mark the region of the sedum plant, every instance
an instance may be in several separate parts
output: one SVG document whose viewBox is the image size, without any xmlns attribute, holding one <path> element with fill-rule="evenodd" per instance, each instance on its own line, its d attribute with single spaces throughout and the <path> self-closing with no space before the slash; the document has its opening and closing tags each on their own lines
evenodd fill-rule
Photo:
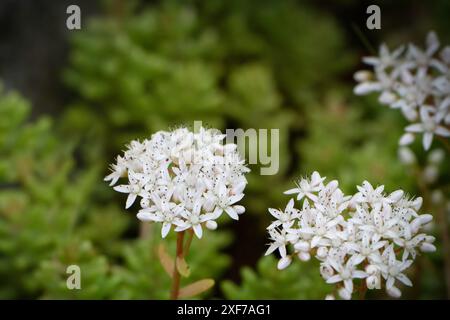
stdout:
<svg viewBox="0 0 450 320">
<path fill-rule="evenodd" d="M 177 234 L 176 258 L 173 262 L 162 245 L 158 250 L 162 264 L 173 280 L 171 298 L 188 297 L 207 290 L 214 282 L 210 279 L 202 280 L 180 289 L 180 275 L 188 276 L 189 271 L 185 258 L 189 251 L 193 235 L 202 238 L 203 232 L 202 225 L 213 230 L 217 228 L 217 219 L 225 212 L 233 219 L 238 220 L 240 214 L 244 213 L 245 207 L 235 204 L 244 197 L 243 192 L 247 183 L 245 174 L 249 171 L 237 151 L 237 145 L 232 143 L 223 144 L 224 135 L 217 131 L 201 127 L 197 133 L 192 132 L 185 128 L 180 128 L 169 132 L 161 130 L 142 142 L 132 140 L 123 156 L 118 156 L 116 163 L 112 165 L 112 172 L 104 179 L 114 185 L 123 177 L 127 179 L 127 184 L 115 186 L 113 190 L 128 194 L 125 206 L 128 210 L 139 196 L 141 208 L 137 214 L 138 220 L 162 223 L 161 235 L 164 239 L 172 228 Z M 184 239 L 186 231 L 188 238 Z"/>
<path fill-rule="evenodd" d="M 48 289 L 57 286 L 56 282 L 39 283 L 35 276 L 43 266 L 51 261 L 57 261 L 57 257 L 61 252 L 70 250 L 75 242 L 81 249 L 92 246 L 88 238 L 80 239 L 74 234 L 79 221 L 84 214 L 99 171 L 96 167 L 86 170 L 76 170 L 74 160 L 71 155 L 73 145 L 71 141 L 61 142 L 54 134 L 54 128 L 50 118 L 42 117 L 32 122 L 27 122 L 30 112 L 30 104 L 18 94 L 13 92 L 5 93 L 1 90 L 0 95 L 0 208 L 0 294 L 1 298 L 36 298 Z M 103 218 L 102 228 L 104 236 L 114 234 L 114 228 L 124 222 L 120 218 L 113 222 Z M 102 264 L 103 256 L 97 255 L 91 261 L 92 265 Z M 92 272 L 102 279 L 103 272 L 97 272 L 101 268 L 94 268 Z M 98 283 L 98 288 L 102 288 L 107 280 Z M 58 285 L 65 286 L 66 277 Z M 61 266 L 64 276 L 67 265 Z"/>
<path fill-rule="evenodd" d="M 350 299 L 355 290 L 354 279 L 363 279 L 357 289 L 363 298 L 367 289 L 385 289 L 390 296 L 401 297 L 401 291 L 396 285 L 396 281 L 412 287 L 412 282 L 404 273 L 412 264 L 418 252 L 435 252 L 434 237 L 422 232 L 422 228 L 432 220 L 432 216 L 428 214 L 419 215 L 418 211 L 422 204 L 422 198 L 409 199 L 401 189 L 388 195 L 384 193 L 384 186 L 373 188 L 369 182 L 365 181 L 358 187 L 358 192 L 352 196 L 345 195 L 339 188 L 337 180 L 324 184 L 325 178 L 314 172 L 310 178 L 303 178 L 298 181 L 296 188 L 285 191 L 287 195 L 295 194 L 295 199 L 290 200 L 284 210 L 268 209 L 275 220 L 267 227 L 271 243 L 265 255 L 270 254 L 277 250 L 281 257 L 278 263 L 278 269 L 282 270 L 289 266 L 295 256 L 306 262 L 313 256 L 320 261 L 320 274 L 328 284 L 336 284 L 339 296 L 344 299 Z M 297 200 L 299 206 L 295 206 Z"/>
</svg>

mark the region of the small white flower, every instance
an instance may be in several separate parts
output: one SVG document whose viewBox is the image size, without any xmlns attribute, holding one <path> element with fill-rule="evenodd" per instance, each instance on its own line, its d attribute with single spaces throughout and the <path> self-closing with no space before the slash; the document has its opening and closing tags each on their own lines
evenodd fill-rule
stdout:
<svg viewBox="0 0 450 320">
<path fill-rule="evenodd" d="M 345 288 L 349 293 L 353 292 L 353 279 L 356 278 L 360 279 L 364 278 L 368 275 L 364 271 L 356 269 L 353 261 L 349 260 L 345 265 L 338 262 L 330 257 L 327 261 L 333 267 L 336 272 L 336 274 L 327 279 L 326 282 L 331 284 L 339 282 L 343 282 Z"/>
<path fill-rule="evenodd" d="M 129 169 L 128 175 L 129 185 L 123 185 L 115 186 L 114 189 L 115 190 L 122 193 L 128 193 L 128 195 L 125 208 L 128 209 L 134 202 L 139 195 L 144 198 L 148 197 L 148 194 L 144 187 L 146 183 L 150 180 L 150 177 L 143 174 L 137 173 Z"/>
<path fill-rule="evenodd" d="M 117 161 L 116 163 L 111 165 L 111 170 L 112 170 L 111 174 L 110 174 L 104 178 L 104 181 L 111 181 L 110 186 L 112 186 L 116 184 L 119 179 L 125 175 L 126 175 L 127 171 L 127 164 L 125 159 L 120 156 L 118 156 L 116 160 Z"/>
<path fill-rule="evenodd" d="M 271 208 L 268 209 L 272 216 L 276 218 L 278 220 L 276 220 L 270 225 L 269 225 L 268 229 L 274 228 L 283 225 L 284 228 L 288 228 L 292 225 L 293 221 L 297 216 L 298 212 L 298 210 L 294 208 L 294 199 L 291 199 L 288 203 L 284 211 Z"/>
<path fill-rule="evenodd" d="M 405 47 L 400 47 L 395 50 L 391 53 L 388 48 L 386 44 L 381 44 L 379 51 L 379 57 L 366 57 L 362 60 L 367 64 L 371 65 L 375 68 L 383 70 L 390 67 L 396 67 L 398 59 L 403 52 Z"/>
<path fill-rule="evenodd" d="M 450 130 L 440 124 L 445 114 L 444 112 L 437 112 L 431 116 L 430 113 L 433 109 L 432 108 L 422 107 L 420 110 L 421 122 L 410 125 L 405 128 L 406 132 L 419 133 L 423 133 L 423 146 L 426 151 L 430 148 L 433 139 L 433 135 L 437 135 L 445 137 L 450 137 Z"/>
<path fill-rule="evenodd" d="M 281 256 L 282 257 L 286 257 L 287 253 L 286 248 L 287 243 L 288 245 L 288 240 L 286 235 L 286 231 L 284 230 L 280 232 L 279 230 L 275 229 L 270 229 L 268 230 L 270 238 L 272 242 L 264 255 L 268 255 L 278 249 Z"/>
<path fill-rule="evenodd" d="M 377 188 L 373 188 L 371 184 L 367 181 L 364 181 L 361 186 L 356 186 L 359 192 L 354 195 L 352 201 L 359 203 L 365 202 L 371 204 L 375 208 L 380 209 L 385 199 L 383 196 L 384 186 L 378 186 Z"/>
<path fill-rule="evenodd" d="M 161 231 L 162 238 L 166 237 L 171 228 L 172 224 L 177 224 L 175 223 L 179 220 L 175 211 L 177 210 L 175 203 L 170 202 L 165 199 L 162 199 L 156 194 L 152 196 L 152 200 L 154 204 L 150 207 L 145 208 L 140 210 L 137 215 L 137 218 L 142 221 L 148 221 L 159 222 L 163 223 Z"/>
<path fill-rule="evenodd" d="M 396 280 L 398 280 L 404 284 L 408 286 L 412 286 L 412 282 L 410 280 L 403 272 L 406 269 L 412 264 L 413 260 L 398 261 L 394 252 L 393 245 L 390 245 L 383 253 L 383 258 L 385 261 L 385 265 L 381 273 L 384 279 L 386 279 L 386 289 L 391 290 L 394 286 Z"/>
<path fill-rule="evenodd" d="M 216 188 L 216 197 L 217 201 L 216 204 L 217 206 L 214 213 L 219 216 L 225 211 L 232 219 L 237 220 L 239 219 L 238 212 L 242 206 L 233 205 L 237 202 L 241 200 L 244 196 L 242 193 L 229 196 L 229 192 L 223 183 L 219 183 Z"/>
<path fill-rule="evenodd" d="M 175 232 L 183 231 L 192 228 L 195 234 L 199 238 L 201 238 L 203 233 L 202 227 L 202 223 L 215 219 L 216 215 L 213 213 L 206 213 L 202 214 L 201 211 L 202 207 L 202 203 L 199 198 L 195 203 L 192 210 L 181 209 L 179 213 L 184 220 L 180 220 L 176 223 L 177 225 Z"/>
<path fill-rule="evenodd" d="M 348 245 L 347 247 L 354 250 L 355 254 L 352 256 L 352 260 L 355 265 L 359 264 L 363 261 L 367 259 L 369 263 L 381 263 L 381 256 L 379 252 L 380 249 L 386 246 L 387 241 L 374 241 L 378 238 L 371 237 L 372 233 L 362 233 L 360 242 Z"/>
<path fill-rule="evenodd" d="M 315 171 L 312 175 L 310 180 L 302 179 L 297 182 L 297 188 L 295 188 L 285 191 L 284 194 L 297 194 L 297 200 L 301 200 L 304 196 L 314 201 L 318 198 L 314 193 L 321 189 L 321 185 L 325 177 L 320 177 L 319 173 Z"/>
</svg>

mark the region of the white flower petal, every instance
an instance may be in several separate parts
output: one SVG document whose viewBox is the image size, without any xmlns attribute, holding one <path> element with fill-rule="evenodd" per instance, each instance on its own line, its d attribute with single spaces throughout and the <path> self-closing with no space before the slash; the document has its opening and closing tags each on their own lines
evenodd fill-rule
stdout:
<svg viewBox="0 0 450 320">
<path fill-rule="evenodd" d="M 137 195 L 130 193 L 127 198 L 126 203 L 125 209 L 127 209 L 132 206 L 132 205 L 136 199 L 137 197 Z"/>
<path fill-rule="evenodd" d="M 171 227 L 171 224 L 169 223 L 163 223 L 163 225 L 161 231 L 162 238 L 165 238 L 169 232 Z"/>
<path fill-rule="evenodd" d="M 429 132 L 425 132 L 423 135 L 423 146 L 425 150 L 429 150 L 431 146 L 433 139 L 433 133 Z"/>
<path fill-rule="evenodd" d="M 203 232 L 202 228 L 200 224 L 196 224 L 198 225 L 194 225 L 193 228 L 195 234 L 199 239 L 202 238 Z"/>
</svg>

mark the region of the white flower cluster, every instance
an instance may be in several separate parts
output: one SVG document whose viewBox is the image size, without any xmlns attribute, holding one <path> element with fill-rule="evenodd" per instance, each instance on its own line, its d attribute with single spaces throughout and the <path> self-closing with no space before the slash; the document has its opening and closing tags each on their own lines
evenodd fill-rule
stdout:
<svg viewBox="0 0 450 320">
<path fill-rule="evenodd" d="M 216 221 L 224 211 L 233 219 L 238 220 L 238 216 L 245 211 L 245 207 L 235 204 L 244 197 L 243 192 L 247 183 L 245 175 L 249 170 L 239 156 L 236 144 L 223 144 L 224 135 L 216 130 L 200 128 L 199 133 L 194 133 L 185 128 L 180 128 L 170 132 L 160 131 L 151 136 L 151 140 L 137 141 L 132 141 L 128 146 L 123 156 L 118 156 L 116 163 L 112 165 L 112 173 L 106 177 L 104 181 L 111 181 L 111 186 L 116 184 L 120 178 L 127 178 L 127 184 L 115 186 L 113 190 L 129 194 L 126 203 L 126 208 L 130 207 L 139 196 L 141 209 L 137 215 L 139 220 L 158 222 L 162 223 L 161 233 L 163 238 L 167 235 L 173 225 L 176 232 L 182 231 L 192 228 L 198 238 L 202 237 L 202 223 L 209 229 L 217 229 Z"/>
<path fill-rule="evenodd" d="M 375 188 L 367 181 L 357 187 L 359 192 L 351 196 L 347 196 L 339 189 L 337 180 L 324 184 L 325 179 L 315 171 L 309 179 L 300 179 L 296 188 L 286 191 L 285 194 L 295 194 L 300 209 L 295 207 L 295 200 L 291 199 L 284 210 L 269 209 L 269 212 L 277 219 L 267 228 L 271 242 L 266 255 L 278 250 L 281 257 L 278 264 L 280 270 L 288 267 L 295 255 L 304 262 L 315 256 L 320 262 L 320 273 L 327 283 L 338 283 L 340 298 L 350 299 L 354 290 L 353 279 L 360 278 L 367 289 L 380 289 L 384 286 L 388 294 L 397 298 L 402 294 L 396 285 L 396 280 L 408 286 L 413 285 L 404 272 L 411 265 L 417 254 L 417 250 L 425 252 L 434 251 L 434 237 L 421 232 L 421 228 L 432 220 L 432 216 L 428 214 L 418 215 L 418 211 L 422 204 L 422 198 L 408 199 L 400 189 L 386 196 L 383 185 Z"/>
<path fill-rule="evenodd" d="M 379 102 L 395 109 L 400 109 L 407 120 L 412 123 L 405 128 L 406 133 L 399 139 L 399 144 L 404 146 L 412 143 L 415 139 L 415 134 L 423 133 L 422 143 L 425 150 L 430 148 L 434 135 L 450 138 L 450 45 L 440 50 L 440 44 L 435 32 L 429 32 L 426 41 L 426 48 L 422 49 L 410 43 L 407 49 L 403 46 L 391 52 L 385 44 L 381 45 L 378 57 L 367 57 L 363 59 L 365 63 L 372 66 L 374 71 L 358 71 L 355 75 L 355 80 L 360 83 L 354 89 L 355 94 L 362 95 L 374 92 L 380 92 Z"/>
</svg>

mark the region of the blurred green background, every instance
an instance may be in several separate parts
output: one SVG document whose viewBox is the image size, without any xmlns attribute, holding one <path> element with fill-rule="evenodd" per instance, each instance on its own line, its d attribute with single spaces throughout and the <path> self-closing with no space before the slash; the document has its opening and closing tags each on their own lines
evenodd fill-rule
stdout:
<svg viewBox="0 0 450 320">
<path fill-rule="evenodd" d="M 418 163 L 413 167 L 404 167 L 397 158 L 397 142 L 406 124 L 400 113 L 378 105 L 377 96 L 359 97 L 353 95 L 353 73 L 362 68 L 361 59 L 384 41 L 393 46 L 412 41 L 422 44 L 428 31 L 435 30 L 444 44 L 450 44 L 450 2 L 445 0 L 429 1 L 264 1 L 260 0 L 184 1 L 5 1 L 0 3 L 0 77 L 3 83 L 0 93 L 0 298 L 101 299 L 168 299 L 170 283 L 159 262 L 154 249 L 160 241 L 159 226 L 139 225 L 134 207 L 125 212 L 123 195 L 117 194 L 103 182 L 109 165 L 131 139 L 148 137 L 158 130 L 193 124 L 194 119 L 216 128 L 280 128 L 280 170 L 276 176 L 259 176 L 259 167 L 253 164 L 243 203 L 248 210 L 237 223 L 221 224 L 218 229 L 193 242 L 189 258 L 193 280 L 208 277 L 216 279 L 216 286 L 202 298 L 257 299 L 322 299 L 334 289 L 321 280 L 316 262 L 298 262 L 282 272 L 277 271 L 275 257 L 262 258 L 266 241 L 265 227 L 271 222 L 267 207 L 283 207 L 289 198 L 281 193 L 291 187 L 294 179 L 317 170 L 330 179 L 338 179 L 344 191 L 352 192 L 365 178 L 374 184 L 385 184 L 388 192 L 401 188 L 411 194 L 425 196 L 425 211 L 435 214 L 445 209 L 445 203 L 435 204 L 428 195 L 437 190 L 449 196 L 449 166 L 444 161 L 439 179 L 432 185 L 423 185 L 420 174 L 426 163 L 426 157 L 417 145 Z M 406 298 L 447 298 L 440 234 L 436 227 L 438 252 L 421 256 L 410 271 L 414 287 L 403 292 Z M 70 4 L 79 4 L 82 14 L 82 30 L 70 31 L 65 28 L 66 8 Z M 366 7 L 378 3 L 382 11 L 382 30 L 366 29 Z M 80 265 L 82 272 L 81 290 L 68 290 L 66 268 L 72 264 Z M 383 292 L 373 292 L 369 298 L 386 298 Z M 174 239 L 169 237 L 170 247 L 174 251 Z"/>
</svg>

